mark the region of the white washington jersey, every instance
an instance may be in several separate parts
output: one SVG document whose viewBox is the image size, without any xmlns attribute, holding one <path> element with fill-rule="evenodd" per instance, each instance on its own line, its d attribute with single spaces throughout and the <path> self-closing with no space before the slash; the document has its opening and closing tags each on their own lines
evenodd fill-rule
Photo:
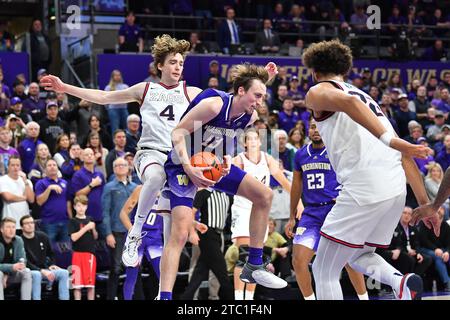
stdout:
<svg viewBox="0 0 450 320">
<path fill-rule="evenodd" d="M 362 126 L 353 120 L 345 112 L 331 112 L 325 111 L 316 119 L 319 132 L 326 146 L 330 162 L 336 173 L 338 182 L 342 185 L 342 190 L 347 192 L 359 205 L 367 205 L 396 197 L 406 191 L 406 179 L 401 160 L 401 153 L 385 145 Z M 325 81 L 348 94 L 357 96 L 378 118 L 389 132 L 395 133 L 394 129 L 377 104 L 369 95 L 350 84 L 338 81 Z"/>
<path fill-rule="evenodd" d="M 238 155 L 241 159 L 243 166 L 242 170 L 254 177 L 259 181 L 265 185 L 270 187 L 270 172 L 267 160 L 267 155 L 264 151 L 260 151 L 260 161 L 256 164 L 249 160 L 246 156 L 244 152 L 243 152 Z M 252 202 L 244 197 L 236 195 L 234 197 L 234 201 L 232 206 L 237 207 L 241 209 L 246 209 L 251 210 Z"/>
<path fill-rule="evenodd" d="M 180 81 L 177 85 L 171 86 L 167 86 L 162 83 L 147 83 L 143 96 L 142 104 L 140 108 L 140 112 L 142 119 L 142 134 L 138 143 L 138 147 L 150 148 L 166 152 L 168 152 L 172 149 L 171 134 L 172 130 L 176 127 L 187 108 L 190 102 L 187 93 L 185 81 Z"/>
</svg>

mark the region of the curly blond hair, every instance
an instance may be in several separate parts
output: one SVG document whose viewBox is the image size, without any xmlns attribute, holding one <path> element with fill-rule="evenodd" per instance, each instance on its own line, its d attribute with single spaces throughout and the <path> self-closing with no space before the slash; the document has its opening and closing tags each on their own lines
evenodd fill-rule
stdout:
<svg viewBox="0 0 450 320">
<path fill-rule="evenodd" d="M 318 43 L 314 43 L 307 48 L 303 54 L 302 59 L 304 65 L 314 71 L 326 75 L 324 74 L 346 75 L 351 69 L 353 61 L 351 49 L 347 46 L 343 44 L 338 40 L 333 40 L 329 41 L 323 41 Z"/>
<path fill-rule="evenodd" d="M 239 87 L 243 87 L 246 92 L 249 89 L 253 82 L 253 80 L 259 80 L 264 84 L 268 82 L 269 76 L 268 71 L 263 67 L 252 64 L 242 64 L 234 67 L 233 84 L 233 88 L 234 94 L 237 94 Z"/>
<path fill-rule="evenodd" d="M 178 40 L 164 33 L 163 35 L 156 37 L 153 45 L 151 49 L 152 54 L 154 61 L 155 67 L 159 64 L 163 65 L 166 58 L 169 54 L 174 54 L 179 53 L 185 58 L 190 48 L 190 43 L 185 40 Z M 157 73 L 160 78 L 161 76 L 161 72 L 157 67 Z"/>
</svg>

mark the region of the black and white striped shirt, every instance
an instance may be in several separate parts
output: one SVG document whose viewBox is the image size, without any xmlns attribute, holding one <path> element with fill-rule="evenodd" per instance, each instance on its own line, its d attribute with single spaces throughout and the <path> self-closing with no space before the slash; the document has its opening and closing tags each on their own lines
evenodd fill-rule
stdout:
<svg viewBox="0 0 450 320">
<path fill-rule="evenodd" d="M 215 190 L 212 191 L 205 189 L 198 191 L 195 196 L 193 205 L 200 213 L 200 222 L 205 224 L 210 228 L 218 229 L 219 230 L 223 230 L 225 226 L 227 216 L 231 206 L 232 198 L 226 194 Z"/>
</svg>

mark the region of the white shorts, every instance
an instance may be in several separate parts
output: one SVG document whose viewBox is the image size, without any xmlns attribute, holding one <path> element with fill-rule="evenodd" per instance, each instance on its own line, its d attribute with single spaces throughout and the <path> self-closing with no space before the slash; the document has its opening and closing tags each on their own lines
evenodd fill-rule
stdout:
<svg viewBox="0 0 450 320">
<path fill-rule="evenodd" d="M 250 223 L 251 209 L 239 207 L 239 206 L 232 205 L 231 210 L 232 215 L 231 228 L 231 239 L 233 240 L 240 237 L 245 237 L 250 238 L 250 234 L 249 227 Z M 267 240 L 268 234 L 268 228 L 267 226 L 264 242 Z"/>
<path fill-rule="evenodd" d="M 406 188 L 405 192 L 390 199 L 367 205 L 359 206 L 353 198 L 346 192 L 342 190 L 337 198 L 336 203 L 327 216 L 321 230 L 321 236 L 341 244 L 354 248 L 362 248 L 366 246 L 386 248 L 390 245 L 393 233 L 400 219 L 405 204 L 406 194 Z"/>
<path fill-rule="evenodd" d="M 232 215 L 231 222 L 231 238 L 234 239 L 240 237 L 250 237 L 249 228 L 251 209 L 243 208 L 238 206 L 232 205 L 231 210 Z"/>
<path fill-rule="evenodd" d="M 150 165 L 157 164 L 163 167 L 167 159 L 167 155 L 159 151 L 155 150 L 150 150 L 146 149 L 144 150 L 138 150 L 134 158 L 134 164 L 136 172 L 140 180 L 143 182 L 142 175 L 148 168 Z"/>
</svg>

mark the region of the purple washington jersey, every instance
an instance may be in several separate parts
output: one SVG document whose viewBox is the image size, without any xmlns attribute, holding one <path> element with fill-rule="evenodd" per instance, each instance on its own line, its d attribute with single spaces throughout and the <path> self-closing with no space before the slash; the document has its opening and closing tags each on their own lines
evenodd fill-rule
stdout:
<svg viewBox="0 0 450 320">
<path fill-rule="evenodd" d="M 202 100 L 213 97 L 220 97 L 223 102 L 222 108 L 217 116 L 194 131 L 186 140 L 188 147 L 189 157 L 199 152 L 205 151 L 215 154 L 221 162 L 224 155 L 234 156 L 237 139 L 237 134 L 239 129 L 243 130 L 248 125 L 252 115 L 245 112 L 233 119 L 230 118 L 233 95 L 214 89 L 207 89 L 203 91 L 192 101 L 181 119 L 183 119 L 190 110 L 197 107 Z M 168 198 L 170 198 L 171 208 L 181 205 L 192 207 L 192 200 L 196 192 L 196 188 L 188 178 L 178 160 L 175 151 L 173 150 L 168 154 L 168 159 L 165 164 L 165 170 L 167 178 L 167 182 L 166 186 L 170 191 Z M 213 186 L 214 189 L 228 194 L 235 195 L 240 183 L 245 175 L 245 172 L 232 164 L 229 174 L 223 178 Z M 209 106 L 203 106 L 205 109 Z"/>
<path fill-rule="evenodd" d="M 311 143 L 298 150 L 295 156 L 295 170 L 302 172 L 303 182 L 303 198 L 306 206 L 310 204 L 316 205 L 325 202 L 329 202 L 335 199 L 338 195 L 340 186 L 336 179 L 336 175 L 330 163 L 325 147 L 318 149 L 313 148 Z"/>
<path fill-rule="evenodd" d="M 152 246 L 163 246 L 163 218 L 159 215 L 152 209 L 149 214 L 142 228 L 142 232 L 146 232 L 144 239 L 148 239 L 147 243 L 151 243 Z M 134 219 L 136 212 L 136 207 L 130 215 L 130 219 L 133 225 L 134 223 Z"/>
<path fill-rule="evenodd" d="M 311 143 L 298 150 L 295 156 L 295 170 L 302 172 L 303 198 L 305 209 L 303 214 L 308 215 L 317 220 L 317 222 L 323 223 L 326 216 L 331 208 L 324 209 L 323 204 L 328 204 L 334 201 L 338 195 L 340 186 L 336 179 L 336 175 L 330 163 L 325 147 L 318 149 L 313 148 Z"/>
<path fill-rule="evenodd" d="M 205 151 L 215 154 L 221 161 L 224 155 L 234 156 L 236 143 L 236 130 L 245 128 L 248 124 L 252 115 L 244 112 L 239 116 L 234 119 L 230 119 L 230 112 L 233 99 L 233 95 L 225 92 L 213 89 L 206 89 L 196 96 L 194 100 L 190 104 L 181 118 L 182 120 L 190 110 L 197 107 L 200 102 L 205 99 L 220 96 L 223 102 L 223 105 L 220 112 L 216 117 L 200 127 L 191 134 L 190 137 L 186 137 L 186 142 L 188 147 L 189 157 L 199 152 Z M 169 154 L 169 159 L 175 159 L 176 155 L 173 151 Z"/>
</svg>

